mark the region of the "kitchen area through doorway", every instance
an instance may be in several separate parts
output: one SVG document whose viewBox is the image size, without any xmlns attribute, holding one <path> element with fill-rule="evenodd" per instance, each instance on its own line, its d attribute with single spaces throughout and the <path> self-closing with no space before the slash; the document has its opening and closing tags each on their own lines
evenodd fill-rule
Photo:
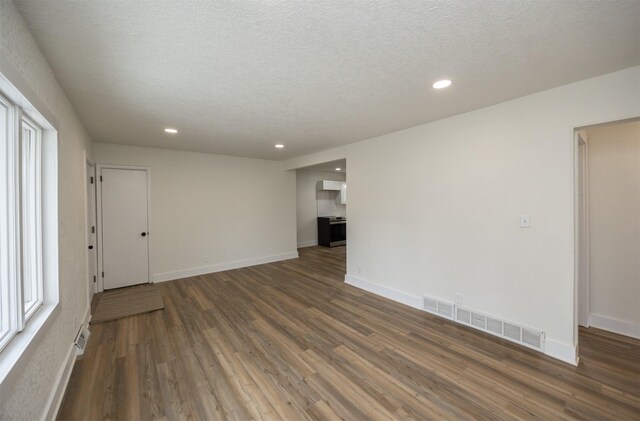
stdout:
<svg viewBox="0 0 640 421">
<path fill-rule="evenodd" d="M 347 234 L 347 164 L 346 159 L 342 159 L 297 169 L 296 173 L 297 233 L 297 248 L 317 247 L 325 250 L 328 254 L 332 248 L 337 253 L 344 254 L 348 239 Z"/>
</svg>

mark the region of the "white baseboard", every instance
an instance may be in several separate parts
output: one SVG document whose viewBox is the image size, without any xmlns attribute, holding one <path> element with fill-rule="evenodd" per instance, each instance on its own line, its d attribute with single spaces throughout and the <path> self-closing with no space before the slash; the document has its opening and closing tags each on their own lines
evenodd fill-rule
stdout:
<svg viewBox="0 0 640 421">
<path fill-rule="evenodd" d="M 298 258 L 298 251 L 280 254 L 236 261 L 192 268 L 169 272 L 154 274 L 153 279 L 154 282 L 161 282 L 201 275 L 211 273 L 235 269 L 262 264 L 291 259 Z"/>
<path fill-rule="evenodd" d="M 301 248 L 314 246 L 318 245 L 318 244 L 317 240 L 313 240 L 309 241 L 297 242 L 297 248 Z"/>
<path fill-rule="evenodd" d="M 86 308 L 85 314 L 83 318 L 82 326 L 88 326 L 92 315 L 91 314 L 91 307 L 90 303 L 87 309 Z"/>
<path fill-rule="evenodd" d="M 51 393 L 41 419 L 46 420 L 55 420 L 63 399 L 72 371 L 76 358 L 76 348 L 75 343 L 72 343 L 68 351 L 62 366 L 57 375 L 54 387 Z"/>
<path fill-rule="evenodd" d="M 345 277 L 345 283 L 375 294 L 409 306 L 418 309 L 423 310 L 423 298 L 374 283 L 348 274 Z M 577 353 L 576 347 L 547 338 L 545 341 L 545 354 L 551 357 L 555 358 L 573 365 L 577 365 Z"/>
<path fill-rule="evenodd" d="M 570 364 L 576 366 L 578 365 L 578 361 L 577 348 L 573 345 L 562 342 L 557 341 L 546 337 L 545 342 L 545 346 L 544 353 L 549 356 Z"/>
<path fill-rule="evenodd" d="M 638 339 L 640 339 L 640 326 L 632 323 L 592 313 L 589 316 L 590 327 L 606 330 L 615 333 Z"/>
<path fill-rule="evenodd" d="M 66 356 L 56 378 L 53 388 L 46 405 L 41 419 L 46 420 L 54 420 L 56 419 L 66 391 L 68 384 L 76 359 L 77 353 L 77 349 L 73 341 L 76 338 L 74 337 Z M 91 316 L 91 306 L 89 305 L 85 312 L 81 328 L 84 326 L 88 326 Z"/>
<path fill-rule="evenodd" d="M 375 294 L 409 306 L 418 309 L 422 309 L 423 305 L 423 301 L 422 297 L 413 295 L 396 290 L 347 274 L 345 277 L 345 283 Z"/>
</svg>

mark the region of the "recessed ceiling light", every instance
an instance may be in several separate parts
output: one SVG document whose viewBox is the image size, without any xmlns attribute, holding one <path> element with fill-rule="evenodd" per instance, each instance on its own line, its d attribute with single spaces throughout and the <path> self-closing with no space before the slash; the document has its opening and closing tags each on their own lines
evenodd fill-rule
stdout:
<svg viewBox="0 0 640 421">
<path fill-rule="evenodd" d="M 341 171 L 341 168 L 339 167 L 334 169 L 337 171 Z"/>
<path fill-rule="evenodd" d="M 163 130 L 167 133 L 173 134 L 177 134 L 178 132 L 178 130 L 173 128 L 166 128 Z"/>
<path fill-rule="evenodd" d="M 440 80 L 436 82 L 431 86 L 436 89 L 442 89 L 448 87 L 452 84 L 452 81 L 450 80 L 444 79 L 446 80 Z"/>
<path fill-rule="evenodd" d="M 276 144 L 275 147 L 279 149 L 284 148 L 284 145 L 282 144 Z"/>
</svg>

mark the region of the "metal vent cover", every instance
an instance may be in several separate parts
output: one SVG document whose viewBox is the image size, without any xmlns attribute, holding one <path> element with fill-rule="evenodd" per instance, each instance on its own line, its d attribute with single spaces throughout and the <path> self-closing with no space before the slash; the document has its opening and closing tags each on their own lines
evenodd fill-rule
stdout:
<svg viewBox="0 0 640 421">
<path fill-rule="evenodd" d="M 81 328 L 77 336 L 75 341 L 75 345 L 77 348 L 77 354 L 79 355 L 83 355 L 87 345 L 90 334 L 89 330 L 85 328 Z"/>
<path fill-rule="evenodd" d="M 520 327 L 510 323 L 505 322 L 504 325 L 504 336 L 516 341 L 520 341 L 521 339 L 521 329 Z"/>
<path fill-rule="evenodd" d="M 436 315 L 450 319 L 454 319 L 454 304 L 431 297 L 427 296 L 423 296 L 423 309 Z"/>
<path fill-rule="evenodd" d="M 526 329 L 522 329 L 522 342 L 533 347 L 537 348 L 541 348 L 542 342 L 541 333 Z"/>
<path fill-rule="evenodd" d="M 424 309 L 433 313 L 437 313 L 438 307 L 438 301 L 435 299 L 425 296 L 424 295 L 423 301 L 423 305 Z"/>
<path fill-rule="evenodd" d="M 499 337 L 512 341 L 524 346 L 543 352 L 544 348 L 545 337 L 544 332 L 515 324 L 489 315 L 428 296 L 423 296 L 424 311 L 425 310 L 434 314 L 474 328 Z"/>
<path fill-rule="evenodd" d="M 466 324 L 471 324 L 471 312 L 461 308 L 456 308 L 456 320 Z"/>
<path fill-rule="evenodd" d="M 453 304 L 445 303 L 441 301 L 438 301 L 438 314 L 450 319 L 453 318 Z"/>
<path fill-rule="evenodd" d="M 544 351 L 544 332 L 502 320 L 496 317 L 457 305 L 455 307 L 455 321 L 469 326 L 485 332 L 517 343 L 521 345 L 541 351 Z"/>
<path fill-rule="evenodd" d="M 503 322 L 497 319 L 496 319 L 489 317 L 487 319 L 487 330 L 495 334 L 503 336 Z"/>
<path fill-rule="evenodd" d="M 474 312 L 473 314 L 472 312 L 472 325 L 481 329 L 486 329 L 486 318 L 484 315 L 480 314 Z"/>
</svg>

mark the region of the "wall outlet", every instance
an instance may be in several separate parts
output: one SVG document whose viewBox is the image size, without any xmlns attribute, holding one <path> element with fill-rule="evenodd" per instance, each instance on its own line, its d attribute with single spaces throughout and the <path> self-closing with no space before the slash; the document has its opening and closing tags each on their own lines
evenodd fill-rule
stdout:
<svg viewBox="0 0 640 421">
<path fill-rule="evenodd" d="M 454 301 L 456 305 L 462 305 L 463 303 L 463 299 L 462 294 L 457 293 L 455 294 L 454 295 Z"/>
<path fill-rule="evenodd" d="M 520 227 L 523 228 L 530 228 L 531 224 L 530 217 L 528 214 L 522 214 L 520 218 Z"/>
</svg>

